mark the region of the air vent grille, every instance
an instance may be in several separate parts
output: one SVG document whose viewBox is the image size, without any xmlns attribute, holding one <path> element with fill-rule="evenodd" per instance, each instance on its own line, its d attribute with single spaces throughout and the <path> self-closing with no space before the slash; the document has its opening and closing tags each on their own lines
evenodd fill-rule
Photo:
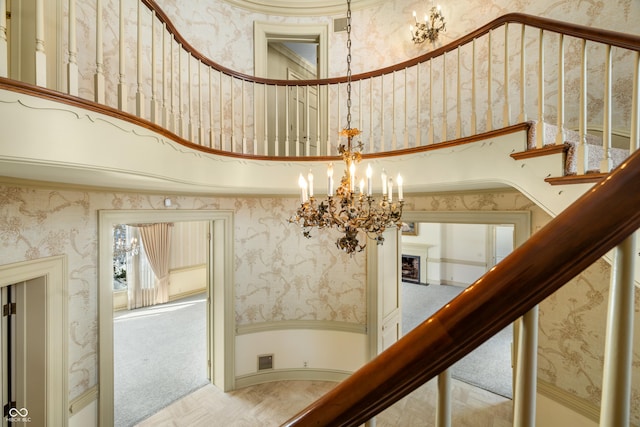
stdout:
<svg viewBox="0 0 640 427">
<path fill-rule="evenodd" d="M 268 354 L 270 355 L 259 355 L 258 358 L 258 370 L 262 370 L 273 369 L 273 354 Z"/>
</svg>

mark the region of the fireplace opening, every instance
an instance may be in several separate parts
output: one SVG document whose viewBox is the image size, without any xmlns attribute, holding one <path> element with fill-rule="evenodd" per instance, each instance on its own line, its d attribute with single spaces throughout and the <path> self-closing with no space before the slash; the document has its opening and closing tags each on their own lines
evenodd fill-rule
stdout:
<svg viewBox="0 0 640 427">
<path fill-rule="evenodd" d="M 420 283 L 420 256 L 406 255 L 402 254 L 402 281 L 413 283 Z"/>
</svg>

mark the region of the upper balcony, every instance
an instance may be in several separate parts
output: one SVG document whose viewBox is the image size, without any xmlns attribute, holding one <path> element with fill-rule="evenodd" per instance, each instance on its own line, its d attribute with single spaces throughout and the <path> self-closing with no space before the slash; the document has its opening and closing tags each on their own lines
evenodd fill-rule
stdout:
<svg viewBox="0 0 640 427">
<path fill-rule="evenodd" d="M 339 133 L 346 121 L 346 77 L 309 79 L 301 68 L 288 67 L 288 80 L 264 78 L 236 72 L 207 58 L 186 40 L 154 1 L 124 2 L 68 3 L 55 27 L 63 35 L 59 44 L 64 61 L 45 54 L 45 4 L 38 0 L 31 12 L 25 4 L 11 14 L 14 23 L 32 21 L 23 27 L 35 28 L 35 45 L 8 37 L 5 13 L 0 13 L 0 77 L 19 75 L 29 84 L 12 79 L 0 79 L 1 106 L 9 132 L 3 131 L 1 156 L 3 175 L 25 178 L 153 190 L 246 194 L 294 194 L 297 174 L 338 159 Z M 352 124 L 363 131 L 364 159 L 394 174 L 401 169 L 408 176 L 407 190 L 416 192 L 460 188 L 511 186 L 525 190 L 508 165 L 501 167 L 493 153 L 466 152 L 462 146 L 479 141 L 487 146 L 496 145 L 496 139 L 516 135 L 517 143 L 503 146 L 501 156 L 532 149 L 568 152 L 570 160 L 562 175 L 602 177 L 638 146 L 638 78 L 640 37 L 516 13 L 504 15 L 459 38 L 403 63 L 352 76 Z M 52 63 L 62 69 L 66 84 L 47 81 Z M 255 63 L 266 66 L 266 45 L 255 44 Z M 255 24 L 255 30 L 266 43 L 270 29 L 268 24 Z M 442 156 L 454 152 L 458 168 L 442 165 Z M 326 38 L 325 30 L 318 29 L 318 41 Z M 64 91 L 43 88 L 64 85 Z M 5 8 L 8 0 L 0 0 L 0 11 Z"/>
</svg>

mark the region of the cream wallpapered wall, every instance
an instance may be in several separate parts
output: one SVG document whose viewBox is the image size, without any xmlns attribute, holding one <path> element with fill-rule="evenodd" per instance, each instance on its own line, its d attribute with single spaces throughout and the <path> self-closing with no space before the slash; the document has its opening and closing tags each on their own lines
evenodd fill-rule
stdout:
<svg viewBox="0 0 640 427">
<path fill-rule="evenodd" d="M 311 320 L 336 321 L 362 324 L 366 322 L 364 289 L 365 265 L 363 256 L 352 259 L 332 249 L 334 240 L 323 233 L 307 243 L 297 228 L 286 221 L 295 206 L 295 199 L 249 198 L 172 197 L 176 209 L 229 209 L 235 211 L 235 268 L 236 325 L 285 320 Z M 69 285 L 69 368 L 70 400 L 76 397 L 97 383 L 97 295 L 97 255 L 98 209 L 163 209 L 164 196 L 69 190 L 58 190 L 0 185 L 0 260 L 5 264 L 62 254 L 68 255 Z"/>
<path fill-rule="evenodd" d="M 334 249 L 335 234 L 316 232 L 311 240 L 305 239 L 296 227 L 286 222 L 297 203 L 296 199 L 258 198 L 225 198 L 173 196 L 174 209 L 229 209 L 234 211 L 235 237 L 235 309 L 237 326 L 288 320 L 315 320 L 348 322 L 362 325 L 366 323 L 366 266 L 364 253 L 350 258 Z M 6 264 L 60 254 L 68 255 L 69 291 L 69 353 L 70 399 L 74 398 L 97 383 L 97 211 L 101 209 L 163 209 L 164 196 L 113 192 L 66 190 L 0 184 L 0 259 Z M 543 303 L 540 310 L 539 377 L 595 405 L 599 402 L 603 358 L 604 326 L 608 292 L 609 264 L 599 261 Z M 517 191 L 444 194 L 407 198 L 406 209 L 420 211 L 529 210 L 532 215 L 532 232 L 538 231 L 549 219 L 548 215 Z M 635 422 L 639 421 L 638 400 L 639 392 L 637 386 L 633 389 Z M 634 365 L 640 366 L 637 353 Z M 635 367 L 634 380 L 639 375 Z"/>
<path fill-rule="evenodd" d="M 610 265 L 601 259 L 540 304 L 538 356 L 538 378 L 574 395 L 595 407 L 599 407 L 600 401 L 604 357 L 603 353 L 610 272 Z M 548 215 L 519 192 L 464 194 L 450 194 L 408 199 L 406 209 L 421 211 L 530 210 L 532 217 L 532 234 L 541 229 L 550 219 Z M 634 351 L 632 387 L 632 409 L 631 420 L 634 425 L 640 424 L 640 354 L 636 347 Z M 636 291 L 635 341 L 640 343 L 640 298 Z"/>
</svg>

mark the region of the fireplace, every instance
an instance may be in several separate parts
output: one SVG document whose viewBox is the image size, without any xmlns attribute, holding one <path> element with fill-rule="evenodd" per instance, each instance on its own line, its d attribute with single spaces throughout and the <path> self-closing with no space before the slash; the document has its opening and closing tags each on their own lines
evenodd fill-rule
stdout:
<svg viewBox="0 0 640 427">
<path fill-rule="evenodd" d="M 412 283 L 420 283 L 420 256 L 408 255 L 402 254 L 402 281 Z"/>
</svg>

